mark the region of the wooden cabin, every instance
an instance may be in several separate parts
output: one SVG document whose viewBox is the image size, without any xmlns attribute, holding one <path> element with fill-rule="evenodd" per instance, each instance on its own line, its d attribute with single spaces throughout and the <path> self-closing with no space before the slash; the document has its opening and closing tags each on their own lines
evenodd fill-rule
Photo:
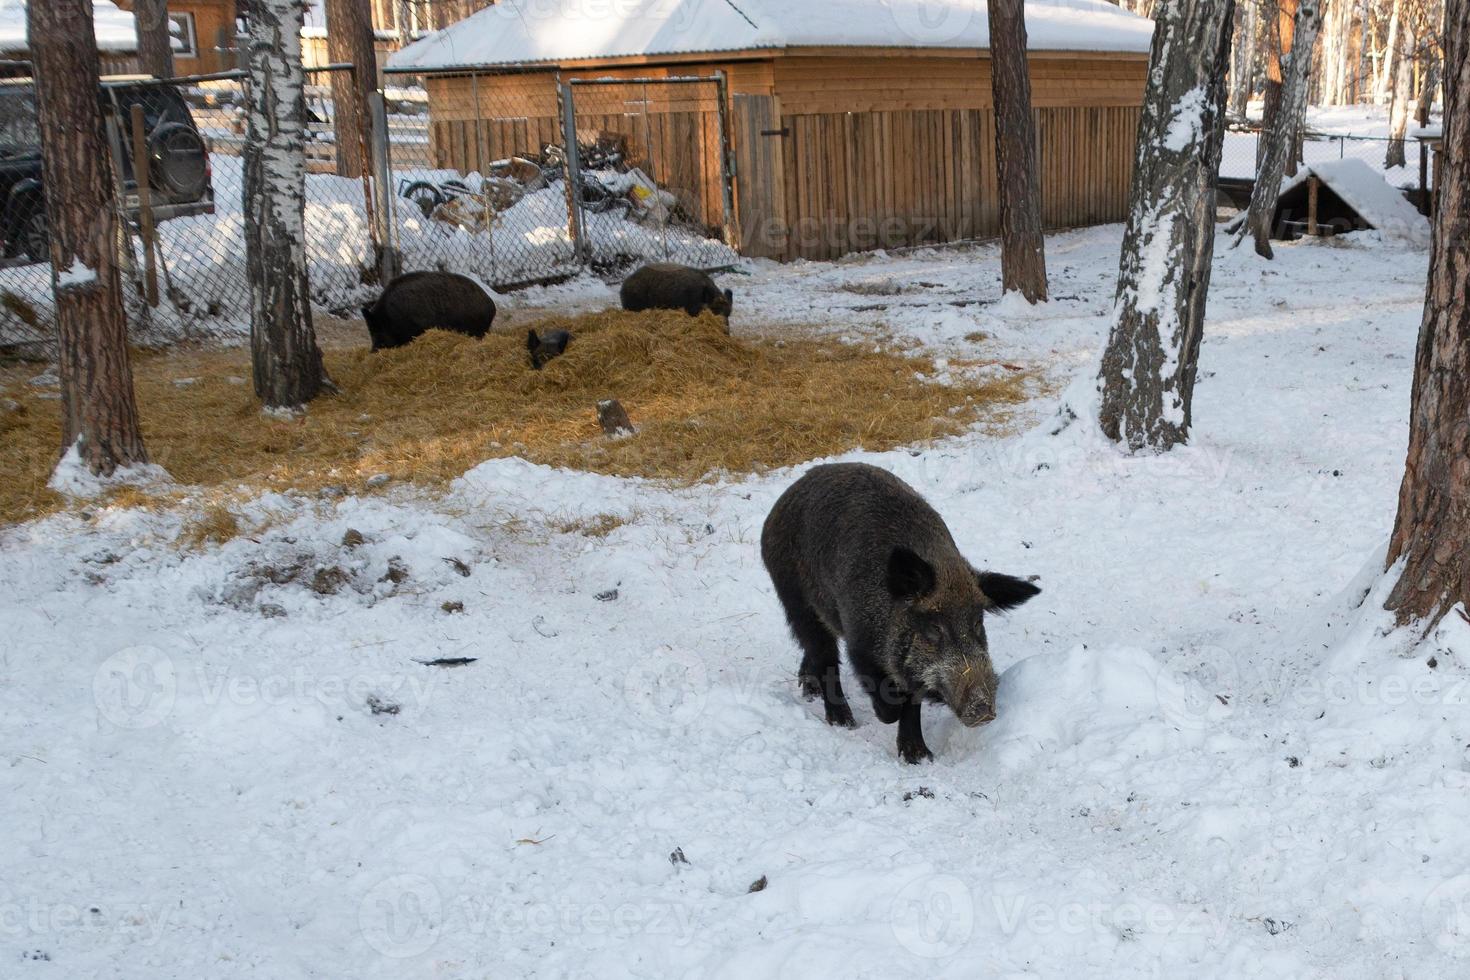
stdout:
<svg viewBox="0 0 1470 980">
<path fill-rule="evenodd" d="M 237 47 L 239 0 L 167 0 L 167 11 L 174 40 L 176 74 L 181 75 L 211 74 L 241 68 L 241 59 Z M 368 0 L 375 37 L 375 48 L 380 66 L 393 53 L 415 38 L 466 17 L 493 0 L 433 0 L 432 4 L 417 0 Z M 325 0 L 308 0 L 304 14 L 303 41 L 303 63 L 309 68 L 329 65 Z M 134 0 L 114 0 L 120 8 L 131 11 Z"/>
<path fill-rule="evenodd" d="M 509 155 L 536 156 L 546 144 L 561 144 L 557 80 L 722 78 L 719 84 L 572 84 L 578 133 L 605 133 L 627 141 L 632 155 L 660 185 L 694 182 L 692 208 L 714 227 L 722 216 L 721 110 L 733 167 L 733 237 L 749 256 L 828 259 L 851 251 L 982 238 L 999 233 L 987 12 L 980 0 L 827 0 L 820 4 L 770 0 L 665 0 L 601 18 L 579 17 L 569 4 L 522 19 L 510 4 L 497 4 L 405 48 L 390 59 L 392 69 L 421 73 L 429 98 L 431 164 L 470 173 Z M 1045 225 L 1059 229 L 1124 219 L 1153 24 L 1102 0 L 1027 0 L 1028 49 Z"/>
<path fill-rule="evenodd" d="M 94 33 L 99 51 L 101 75 L 134 74 L 138 67 L 135 23 L 126 3 L 114 3 L 109 0 L 93 0 Z M 0 64 L 0 75 L 7 77 L 27 77 L 30 73 L 29 65 L 30 53 L 27 24 L 27 0 L 9 3 L 0 2 Z"/>
</svg>

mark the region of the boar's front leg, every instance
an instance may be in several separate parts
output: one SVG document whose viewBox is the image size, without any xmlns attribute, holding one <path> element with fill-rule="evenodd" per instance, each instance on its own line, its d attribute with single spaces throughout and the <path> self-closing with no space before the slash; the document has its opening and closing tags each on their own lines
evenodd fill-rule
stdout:
<svg viewBox="0 0 1470 980">
<path fill-rule="evenodd" d="M 921 724 L 921 699 L 916 695 L 911 695 L 902 706 L 898 723 L 897 749 L 901 759 L 910 764 L 917 764 L 926 761 L 932 761 L 934 757 L 924 741 Z"/>
<path fill-rule="evenodd" d="M 791 629 L 804 654 L 798 674 L 799 684 L 804 697 L 810 700 L 820 696 L 823 700 L 827 724 L 836 726 L 854 728 L 855 722 L 841 685 L 839 659 L 836 639 L 794 589 L 777 587 L 778 595 L 786 612 Z"/>
</svg>

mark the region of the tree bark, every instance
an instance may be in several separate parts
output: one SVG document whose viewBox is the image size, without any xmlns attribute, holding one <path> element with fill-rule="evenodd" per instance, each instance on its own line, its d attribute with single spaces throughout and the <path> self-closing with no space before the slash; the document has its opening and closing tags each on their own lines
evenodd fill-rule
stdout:
<svg viewBox="0 0 1470 980">
<path fill-rule="evenodd" d="M 1387 565 L 1403 561 L 1403 569 L 1385 604 L 1404 623 L 1420 619 L 1431 625 L 1458 603 L 1470 610 L 1470 288 L 1470 105 L 1470 0 L 1446 0 L 1444 56 L 1444 151 L 1424 313 L 1418 340 L 1412 396 L 1408 452 Z"/>
<path fill-rule="evenodd" d="M 167 17 L 166 0 L 135 0 L 133 10 L 137 36 L 138 56 L 141 71 L 159 78 L 172 78 L 175 73 L 169 21 Z"/>
<path fill-rule="evenodd" d="M 1246 222 L 1241 231 L 1241 238 L 1248 233 L 1253 237 L 1257 254 L 1269 259 L 1273 257 L 1270 239 L 1283 178 L 1295 150 L 1293 135 L 1300 130 L 1305 114 L 1309 73 L 1316 41 L 1321 25 L 1320 0 L 1300 0 L 1293 32 L 1293 44 L 1286 63 L 1274 128 L 1263 133 L 1265 152 L 1257 174 Z"/>
<path fill-rule="evenodd" d="M 1415 112 L 1415 119 L 1420 127 L 1427 127 L 1430 123 L 1435 91 L 1439 83 L 1439 68 L 1432 49 L 1425 52 L 1421 77 L 1421 86 Z"/>
<path fill-rule="evenodd" d="M 1412 91 L 1413 59 L 1410 53 L 1415 42 L 1407 18 L 1401 18 L 1398 34 L 1398 48 L 1391 92 L 1390 129 L 1385 158 L 1385 168 L 1402 167 L 1406 165 L 1405 136 L 1414 96 Z"/>
<path fill-rule="evenodd" d="M 110 475 L 118 468 L 147 462 L 134 395 L 120 277 L 116 263 L 117 231 L 113 188 L 103 144 L 98 95 L 99 62 L 91 0 L 50 0 L 28 4 L 28 29 L 36 89 L 58 340 L 63 422 L 62 452 L 74 446 L 93 474 Z"/>
<path fill-rule="evenodd" d="M 1047 282 L 1036 163 L 1036 147 L 1026 47 L 1026 33 L 1022 0 L 989 0 L 988 9 L 993 96 L 996 118 L 996 148 L 1002 240 L 1002 292 L 1018 291 L 1032 304 L 1048 299 Z"/>
<path fill-rule="evenodd" d="M 1380 103 L 1391 99 L 1391 90 L 1394 83 L 1396 62 L 1400 48 L 1399 32 L 1402 22 L 1402 0 L 1394 0 L 1391 10 L 1390 22 L 1383 58 L 1375 78 L 1374 101 Z"/>
<path fill-rule="evenodd" d="M 1263 88 L 1262 132 L 1268 133 L 1274 130 L 1280 105 L 1284 61 L 1290 45 L 1290 38 L 1283 33 L 1283 20 L 1294 19 L 1297 0 L 1277 0 L 1270 3 L 1267 12 L 1267 31 L 1266 76 Z M 1260 140 L 1257 145 L 1257 169 L 1265 157 L 1265 140 Z"/>
<path fill-rule="evenodd" d="M 331 73 L 334 113 L 334 130 L 338 175 L 358 179 L 370 168 L 371 120 L 369 97 L 377 89 L 377 68 L 371 12 L 369 0 L 326 0 L 329 59 L 334 63 L 350 63 L 355 67 L 352 72 L 338 71 Z"/>
<path fill-rule="evenodd" d="M 1230 47 L 1233 0 L 1174 0 L 1160 8 L 1151 49 L 1148 87 L 1138 134 L 1129 213 L 1121 255 L 1113 327 L 1101 362 L 1099 423 L 1105 435 L 1134 449 L 1167 450 L 1187 440 L 1215 234 L 1215 194 L 1223 139 L 1225 79 Z"/>
<path fill-rule="evenodd" d="M 1243 121 L 1247 116 L 1248 102 L 1253 91 L 1256 32 L 1256 8 L 1252 3 L 1237 5 L 1235 16 L 1235 37 L 1234 41 L 1228 106 L 1230 114 Z"/>
<path fill-rule="evenodd" d="M 244 0 L 248 29 L 249 98 L 244 153 L 244 199 L 247 276 L 251 292 L 251 336 L 254 388 L 267 409 L 297 409 L 316 396 L 324 385 L 325 375 L 311 316 L 305 258 L 304 199 L 305 158 L 304 143 L 306 113 L 300 35 L 304 14 L 300 0 Z"/>
</svg>

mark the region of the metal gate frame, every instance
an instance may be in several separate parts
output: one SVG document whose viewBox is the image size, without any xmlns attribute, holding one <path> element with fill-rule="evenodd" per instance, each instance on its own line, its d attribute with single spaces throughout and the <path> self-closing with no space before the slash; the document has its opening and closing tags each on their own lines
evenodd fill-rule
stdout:
<svg viewBox="0 0 1470 980">
<path fill-rule="evenodd" d="M 729 128 L 729 94 L 727 77 L 722 69 L 707 76 L 689 76 L 617 78 L 608 77 L 564 79 L 557 73 L 556 83 L 565 150 L 565 186 L 567 190 L 568 232 L 573 241 L 574 253 L 584 267 L 588 264 L 590 251 L 586 233 L 586 220 L 581 191 L 581 174 L 576 122 L 576 87 L 631 85 L 705 84 L 714 83 L 716 87 L 722 220 L 721 233 L 725 245 L 738 250 L 738 233 L 735 226 L 733 199 L 734 163 Z M 646 127 L 647 107 L 645 97 L 643 113 Z M 666 259 L 668 252 L 666 237 L 663 245 Z"/>
</svg>

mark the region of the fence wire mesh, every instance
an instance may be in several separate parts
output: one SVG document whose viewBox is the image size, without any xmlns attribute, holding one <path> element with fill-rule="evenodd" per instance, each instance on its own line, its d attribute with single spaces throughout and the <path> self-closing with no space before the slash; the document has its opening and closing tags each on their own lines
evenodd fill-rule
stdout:
<svg viewBox="0 0 1470 980">
<path fill-rule="evenodd" d="M 1345 134 L 1312 134 L 1304 137 L 1301 144 L 1301 164 L 1306 166 L 1344 159 L 1360 160 L 1372 170 L 1381 174 L 1392 185 L 1401 189 L 1418 191 L 1432 189 L 1432 168 L 1427 167 L 1421 183 L 1421 142 L 1413 137 L 1402 140 L 1405 164 L 1390 166 L 1387 162 L 1388 150 L 1393 140 L 1383 137 L 1357 136 Z M 1225 135 L 1220 171 L 1221 178 L 1237 180 L 1253 180 L 1256 175 L 1262 135 L 1258 128 L 1229 130 Z"/>
<path fill-rule="evenodd" d="M 163 80 L 147 78 L 107 79 L 99 86 L 106 145 L 122 233 L 120 261 L 131 328 L 136 339 L 151 341 L 238 333 L 249 323 L 249 284 L 246 277 L 243 184 L 247 81 L 243 71 Z M 306 72 L 305 217 L 308 276 L 314 306 L 330 311 L 346 311 L 372 294 L 377 272 L 370 193 L 364 179 L 339 177 L 331 95 L 333 79 L 354 71 L 350 65 L 337 65 Z M 5 256 L 0 271 L 0 347 L 26 354 L 42 348 L 53 336 L 51 267 L 38 162 L 34 193 L 4 215 Z M 13 159 L 22 147 L 39 150 L 32 79 L 0 81 L 0 152 Z M 145 178 L 139 187 L 133 161 Z"/>
</svg>

